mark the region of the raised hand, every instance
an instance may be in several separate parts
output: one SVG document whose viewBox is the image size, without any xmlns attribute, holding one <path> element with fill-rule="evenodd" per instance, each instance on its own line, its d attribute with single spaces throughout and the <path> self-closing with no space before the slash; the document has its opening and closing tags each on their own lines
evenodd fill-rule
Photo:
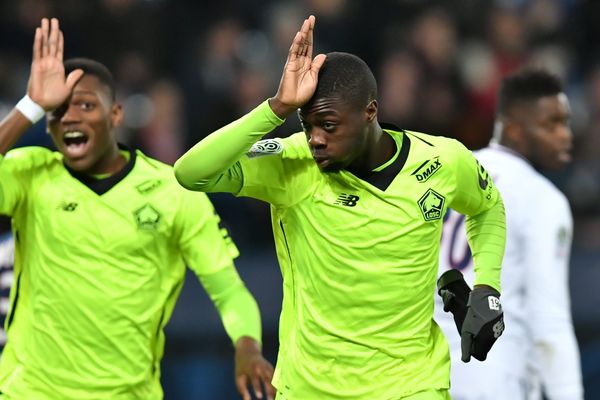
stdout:
<svg viewBox="0 0 600 400">
<path fill-rule="evenodd" d="M 315 22 L 315 17 L 311 15 L 308 19 L 304 20 L 301 29 L 296 34 L 290 48 L 277 93 L 274 98 L 270 99 L 270 104 L 273 110 L 279 117 L 284 118 L 308 102 L 316 90 L 318 79 L 318 73 L 326 58 L 325 54 L 319 54 L 313 60 L 313 34 Z"/>
<path fill-rule="evenodd" d="M 70 96 L 75 85 L 83 75 L 83 70 L 72 71 L 66 78 L 63 63 L 64 40 L 63 34 L 59 27 L 59 22 L 55 17 L 50 20 L 44 18 L 41 22 L 41 26 L 36 28 L 31 69 L 27 90 L 29 97 L 47 111 L 51 111 L 64 103 Z"/>
<path fill-rule="evenodd" d="M 263 356 L 259 345 L 255 340 L 248 337 L 242 337 L 236 342 L 235 365 L 236 385 L 239 393 L 242 395 L 243 400 L 251 400 L 251 396 L 248 387 L 251 385 L 257 399 L 273 400 L 275 397 L 275 390 L 271 383 L 273 375 L 273 367 Z"/>
</svg>

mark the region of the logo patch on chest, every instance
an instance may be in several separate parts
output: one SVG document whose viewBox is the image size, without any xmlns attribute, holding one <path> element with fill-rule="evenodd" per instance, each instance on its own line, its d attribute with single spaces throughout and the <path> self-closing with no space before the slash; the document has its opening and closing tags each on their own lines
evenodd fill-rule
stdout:
<svg viewBox="0 0 600 400">
<path fill-rule="evenodd" d="M 434 190 L 430 188 L 425 193 L 419 200 L 418 203 L 425 221 L 439 220 L 442 216 L 442 213 L 445 201 L 445 198 Z"/>
<path fill-rule="evenodd" d="M 419 183 L 425 182 L 438 171 L 441 169 L 442 165 L 440 161 L 439 162 L 439 156 L 426 161 L 417 168 L 411 175 L 415 177 Z"/>
<path fill-rule="evenodd" d="M 147 204 L 134 212 L 134 216 L 137 223 L 139 229 L 146 230 L 156 230 L 161 218 L 161 214 L 154 208 L 151 205 Z"/>
<path fill-rule="evenodd" d="M 360 197 L 355 195 L 343 193 L 338 196 L 338 197 L 334 203 L 334 204 L 338 205 L 342 205 L 350 207 L 355 207 Z"/>
</svg>

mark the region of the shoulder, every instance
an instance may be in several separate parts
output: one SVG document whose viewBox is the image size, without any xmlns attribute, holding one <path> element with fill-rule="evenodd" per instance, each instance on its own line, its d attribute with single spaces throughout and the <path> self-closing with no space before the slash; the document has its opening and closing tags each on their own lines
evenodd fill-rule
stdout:
<svg viewBox="0 0 600 400">
<path fill-rule="evenodd" d="M 414 131 L 405 130 L 404 132 L 410 140 L 411 145 L 411 153 L 420 153 L 426 156 L 432 154 L 442 156 L 447 159 L 457 158 L 462 154 L 472 154 L 462 143 L 455 139 L 442 136 L 436 136 Z"/>
<path fill-rule="evenodd" d="M 9 151 L 4 158 L 4 163 L 5 163 L 15 170 L 19 170 L 23 171 L 28 170 L 33 170 L 39 168 L 45 168 L 50 165 L 57 164 L 62 165 L 62 156 L 59 152 L 53 151 L 43 147 L 22 147 L 24 148 L 19 148 Z"/>
<path fill-rule="evenodd" d="M 183 201 L 201 202 L 202 203 L 209 202 L 207 195 L 203 192 L 191 191 L 186 189 L 178 183 L 175 177 L 173 166 L 160 161 L 145 154 L 141 150 L 136 150 L 136 165 L 134 171 L 136 171 L 135 177 L 136 187 L 139 192 L 146 192 L 157 191 L 163 199 L 169 202 L 176 201 L 176 199 Z"/>
</svg>

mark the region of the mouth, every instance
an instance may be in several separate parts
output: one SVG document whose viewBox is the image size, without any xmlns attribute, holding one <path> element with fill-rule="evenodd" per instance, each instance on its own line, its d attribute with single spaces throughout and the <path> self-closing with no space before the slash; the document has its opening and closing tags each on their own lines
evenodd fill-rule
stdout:
<svg viewBox="0 0 600 400">
<path fill-rule="evenodd" d="M 317 164 L 321 169 L 325 167 L 329 164 L 330 161 L 328 157 L 321 155 L 313 155 L 313 158 Z"/>
<path fill-rule="evenodd" d="M 64 154 L 68 157 L 74 159 L 83 157 L 86 153 L 88 146 L 89 139 L 87 135 L 80 131 L 68 131 L 63 134 Z"/>
</svg>

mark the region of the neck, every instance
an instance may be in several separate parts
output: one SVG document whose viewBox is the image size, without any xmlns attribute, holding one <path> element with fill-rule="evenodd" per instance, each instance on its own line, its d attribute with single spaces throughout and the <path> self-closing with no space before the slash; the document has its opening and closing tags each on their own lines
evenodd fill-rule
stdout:
<svg viewBox="0 0 600 400">
<path fill-rule="evenodd" d="M 98 161 L 90 170 L 85 172 L 89 175 L 107 174 L 112 175 L 118 172 L 124 168 L 127 163 L 127 160 L 120 152 L 117 144 L 115 143 L 107 153 L 102 157 Z"/>
<path fill-rule="evenodd" d="M 384 132 L 380 125 L 376 121 L 371 125 L 369 126 L 369 130 L 365 144 L 365 150 L 361 156 L 348 168 L 351 172 L 360 172 L 369 173 L 389 160 L 394 155 L 396 150 L 395 143 L 392 137 Z"/>
</svg>

